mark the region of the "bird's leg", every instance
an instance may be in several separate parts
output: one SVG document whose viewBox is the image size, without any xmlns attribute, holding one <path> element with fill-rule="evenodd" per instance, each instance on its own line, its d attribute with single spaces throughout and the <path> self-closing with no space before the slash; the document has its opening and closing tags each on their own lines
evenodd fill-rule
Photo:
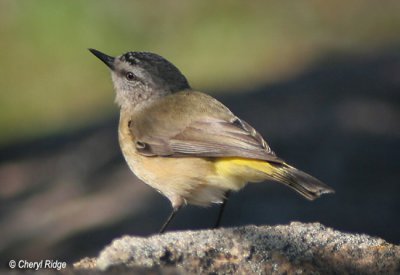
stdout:
<svg viewBox="0 0 400 275">
<path fill-rule="evenodd" d="M 225 193 L 225 197 L 223 201 L 223 202 L 220 207 L 217 220 L 215 225 L 214 228 L 218 228 L 220 225 L 220 224 L 225 207 L 228 200 L 229 199 L 230 191 L 228 191 Z"/>
<path fill-rule="evenodd" d="M 180 205 L 174 206 L 173 207 L 172 211 L 170 215 L 165 222 L 161 228 L 159 232 L 160 234 L 164 233 L 165 230 L 169 224 L 175 216 L 177 212 L 181 209 L 182 205 L 181 203 Z"/>
</svg>

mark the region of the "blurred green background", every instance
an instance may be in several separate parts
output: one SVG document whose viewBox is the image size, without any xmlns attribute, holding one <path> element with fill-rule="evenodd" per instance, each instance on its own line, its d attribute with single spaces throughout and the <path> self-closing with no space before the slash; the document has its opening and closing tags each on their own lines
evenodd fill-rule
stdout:
<svg viewBox="0 0 400 275">
<path fill-rule="evenodd" d="M 223 221 L 223 227 L 250 224 L 287 224 L 291 221 L 318 222 L 346 232 L 360 232 L 381 237 L 390 242 L 399 242 L 399 235 L 400 105 L 400 1 L 333 1 L 170 1 L 38 0 L 0 0 L 0 263 L 15 259 L 64 259 L 71 261 L 96 254 L 113 239 L 124 234 L 141 235 L 155 234 L 170 210 L 170 202 L 134 177 L 125 163 L 118 146 L 117 133 L 118 113 L 109 73 L 104 65 L 86 49 L 94 48 L 111 55 L 118 55 L 128 51 L 153 51 L 165 57 L 180 68 L 194 88 L 214 95 L 261 133 L 280 157 L 319 178 L 336 189 L 337 193 L 310 203 L 282 186 L 272 183 L 247 186 L 244 190 L 231 196 Z M 170 230 L 208 228 L 214 223 L 217 207 L 204 208 L 186 207 L 171 224 Z"/>
<path fill-rule="evenodd" d="M 178 66 L 189 79 L 193 87 L 210 92 L 236 90 L 285 79 L 304 70 L 323 56 L 334 53 L 348 54 L 373 51 L 398 43 L 400 39 L 400 1 L 188 1 L 104 1 L 0 0 L 0 146 L 78 127 L 83 127 L 118 112 L 113 103 L 114 96 L 109 76 L 104 67 L 87 50 L 90 46 L 112 55 L 118 55 L 129 50 L 152 51 L 164 56 Z"/>
</svg>

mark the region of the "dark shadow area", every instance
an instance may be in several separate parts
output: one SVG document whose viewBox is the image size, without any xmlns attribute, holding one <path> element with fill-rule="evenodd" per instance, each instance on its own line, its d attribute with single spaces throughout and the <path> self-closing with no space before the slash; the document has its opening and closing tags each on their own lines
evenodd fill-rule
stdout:
<svg viewBox="0 0 400 275">
<path fill-rule="evenodd" d="M 306 201 L 289 189 L 274 183 L 262 183 L 249 185 L 239 193 L 232 194 L 222 220 L 222 227 L 249 224 L 285 224 L 291 221 L 311 222 L 316 221 L 339 230 L 370 234 L 394 243 L 400 243 L 399 227 L 400 191 L 399 177 L 400 165 L 400 55 L 395 50 L 384 53 L 359 56 L 341 56 L 323 60 L 308 71 L 292 79 L 241 93 L 226 93 L 218 98 L 235 113 L 252 125 L 263 135 L 276 154 L 291 164 L 315 176 L 336 189 L 336 195 L 325 196 L 314 202 Z M 118 119 L 114 117 L 89 128 L 70 133 L 66 133 L 0 149 L 0 179 L 2 187 L 0 206 L 0 259 L 5 261 L 13 258 L 75 260 L 85 256 L 93 256 L 114 238 L 124 234 L 147 235 L 156 233 L 171 209 L 168 201 L 140 182 L 129 172 L 118 147 L 117 134 Z M 180 212 L 168 230 L 208 228 L 214 225 L 218 210 L 217 206 L 204 209 L 188 207 Z"/>
</svg>

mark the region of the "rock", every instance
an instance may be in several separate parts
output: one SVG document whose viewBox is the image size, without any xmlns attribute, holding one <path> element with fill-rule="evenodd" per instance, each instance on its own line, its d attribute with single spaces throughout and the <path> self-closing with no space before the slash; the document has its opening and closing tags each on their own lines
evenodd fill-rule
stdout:
<svg viewBox="0 0 400 275">
<path fill-rule="evenodd" d="M 126 236 L 115 240 L 101 252 L 97 259 L 85 259 L 75 265 L 75 268 L 91 268 L 110 271 L 116 268 L 134 268 L 146 268 L 153 273 L 157 274 L 165 268 L 166 273 L 171 274 L 189 273 L 246 274 L 308 274 L 312 273 L 329 274 L 400 274 L 400 247 L 386 242 L 382 239 L 364 235 L 344 233 L 326 227 L 318 223 L 307 224 L 293 222 L 289 225 L 267 226 L 250 226 L 197 231 L 170 232 L 145 238 Z"/>
</svg>

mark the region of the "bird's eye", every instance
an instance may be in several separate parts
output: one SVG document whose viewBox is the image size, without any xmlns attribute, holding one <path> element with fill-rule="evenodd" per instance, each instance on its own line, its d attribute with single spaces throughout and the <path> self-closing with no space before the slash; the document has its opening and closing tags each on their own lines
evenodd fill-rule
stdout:
<svg viewBox="0 0 400 275">
<path fill-rule="evenodd" d="M 137 78 L 136 77 L 132 72 L 127 72 L 126 75 L 125 74 L 127 80 L 131 81 Z"/>
</svg>

